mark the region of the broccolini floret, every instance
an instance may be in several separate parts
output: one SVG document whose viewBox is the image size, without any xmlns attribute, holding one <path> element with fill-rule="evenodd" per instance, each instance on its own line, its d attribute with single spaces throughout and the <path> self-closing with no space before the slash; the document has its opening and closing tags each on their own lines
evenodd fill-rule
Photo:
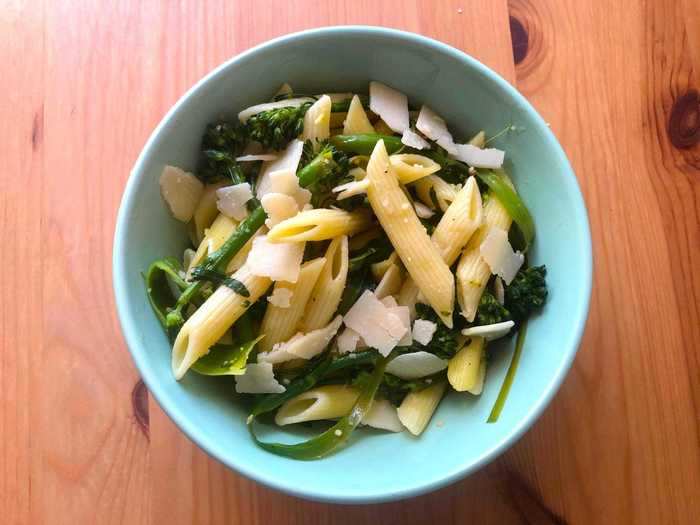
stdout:
<svg viewBox="0 0 700 525">
<path fill-rule="evenodd" d="M 492 293 L 487 290 L 485 290 L 482 295 L 478 307 L 474 322 L 473 324 L 477 326 L 493 324 L 504 322 L 512 319 L 510 311 L 505 306 L 500 304 Z"/>
<path fill-rule="evenodd" d="M 304 116 L 312 103 L 308 102 L 297 107 L 282 107 L 261 112 L 250 117 L 246 123 L 246 128 L 250 140 L 259 142 L 264 148 L 278 150 L 283 148 L 292 140 L 299 136 L 303 130 Z"/>
<path fill-rule="evenodd" d="M 525 268 L 520 270 L 511 283 L 505 289 L 505 306 L 509 310 L 513 320 L 518 324 L 526 319 L 531 315 L 533 311 L 543 306 L 547 297 L 547 291 L 545 279 L 546 273 L 546 268 L 543 264 L 542 266 Z"/>
<path fill-rule="evenodd" d="M 237 164 L 235 160 L 247 143 L 246 129 L 238 122 L 219 121 L 208 125 L 202 138 L 200 161 L 197 176 L 204 182 L 211 182 L 221 179 L 231 179 L 236 183 L 235 177 L 241 174 L 232 174 Z"/>
<path fill-rule="evenodd" d="M 323 207 L 332 197 L 332 188 L 350 180 L 348 176 L 349 164 L 348 156 L 328 143 L 320 143 L 320 149 L 311 160 L 308 160 L 313 149 L 311 144 L 309 140 L 305 144 L 302 162 L 303 167 L 298 171 L 299 184 L 312 192 L 311 204 L 315 207 Z"/>
<path fill-rule="evenodd" d="M 430 306 L 420 303 L 416 303 L 416 318 L 430 321 L 436 324 L 437 328 L 432 338 L 428 344 L 424 346 L 419 343 L 414 342 L 412 346 L 412 351 L 426 351 L 434 354 L 443 359 L 449 359 L 455 355 L 459 348 L 457 338 L 459 330 L 455 328 L 451 329 L 444 324 Z"/>
</svg>

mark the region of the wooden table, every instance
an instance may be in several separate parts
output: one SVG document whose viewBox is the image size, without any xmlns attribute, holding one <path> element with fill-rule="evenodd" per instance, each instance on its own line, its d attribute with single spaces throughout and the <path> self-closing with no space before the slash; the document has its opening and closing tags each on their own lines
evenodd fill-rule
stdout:
<svg viewBox="0 0 700 525">
<path fill-rule="evenodd" d="M 0 522 L 7 524 L 48 523 L 184 524 L 189 523 L 398 523 L 700 523 L 700 145 L 700 3 L 696 0 L 588 0 L 324 1 L 110 2 L 14 0 L 0 4 L 0 60 L 3 76 L 0 104 L 0 233 L 3 250 L 0 311 Z M 111 250 L 116 210 L 130 169 L 151 130 L 186 89 L 217 64 L 248 47 L 278 35 L 307 28 L 344 23 L 387 25 L 430 35 L 471 53 L 518 86 L 551 124 L 573 163 L 588 205 L 593 236 L 595 283 L 586 333 L 574 367 L 553 403 L 530 432 L 506 454 L 473 476 L 446 489 L 410 501 L 373 506 L 337 506 L 307 502 L 268 490 L 225 469 L 191 444 L 149 398 L 138 378 L 118 328 L 111 288 Z"/>
</svg>

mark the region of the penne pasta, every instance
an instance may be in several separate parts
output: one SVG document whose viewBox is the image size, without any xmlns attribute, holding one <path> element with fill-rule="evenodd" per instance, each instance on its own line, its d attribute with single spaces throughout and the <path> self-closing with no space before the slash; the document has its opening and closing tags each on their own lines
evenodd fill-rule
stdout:
<svg viewBox="0 0 700 525">
<path fill-rule="evenodd" d="M 512 220 L 505 209 L 496 197 L 491 196 L 484 206 L 482 224 L 469 241 L 459 261 L 456 272 L 457 288 L 457 297 L 464 317 L 470 322 L 474 320 L 480 299 L 491 275 L 490 268 L 480 255 L 480 247 L 490 228 L 497 227 L 507 231 L 510 227 Z"/>
<path fill-rule="evenodd" d="M 479 369 L 477 376 L 476 381 L 472 387 L 466 390 L 470 393 L 474 395 L 480 395 L 483 391 L 484 384 L 485 380 L 487 365 L 487 361 L 483 356 L 480 362 Z"/>
<path fill-rule="evenodd" d="M 269 303 L 266 309 L 259 331 L 267 336 L 259 342 L 260 351 L 270 351 L 274 345 L 288 340 L 296 331 L 303 314 L 312 291 L 326 262 L 325 258 L 321 257 L 304 263 L 301 267 L 298 279 L 295 283 L 284 281 L 275 282 L 275 291 L 279 288 L 283 288 L 291 292 L 291 298 L 287 307 L 279 307 Z"/>
<path fill-rule="evenodd" d="M 330 134 L 330 120 L 332 103 L 330 97 L 323 95 L 308 109 L 304 117 L 303 134 L 302 132 L 303 140 L 311 140 L 320 141 L 329 138 Z"/>
<path fill-rule="evenodd" d="M 328 240 L 345 235 L 350 236 L 367 229 L 371 224 L 371 215 L 363 211 L 348 212 L 343 210 L 322 208 L 303 211 L 296 215 L 279 223 L 270 230 L 267 237 L 270 242 L 295 242 Z"/>
<path fill-rule="evenodd" d="M 399 180 L 403 184 L 408 184 L 435 173 L 441 169 L 440 165 L 430 158 L 416 154 L 394 154 L 389 157 L 392 166 Z"/>
<path fill-rule="evenodd" d="M 484 148 L 486 141 L 486 136 L 485 131 L 481 130 L 470 139 L 467 143 L 471 145 L 475 146 L 479 148 Z"/>
<path fill-rule="evenodd" d="M 343 134 L 347 135 L 369 133 L 375 133 L 375 129 L 370 122 L 358 96 L 356 94 L 352 99 L 348 110 L 346 118 L 343 124 Z"/>
<path fill-rule="evenodd" d="M 365 231 L 355 235 L 350 238 L 348 244 L 349 249 L 351 252 L 354 251 L 359 250 L 367 245 L 371 241 L 378 238 L 382 235 L 382 230 L 379 226 L 374 226 Z"/>
<path fill-rule="evenodd" d="M 206 256 L 218 250 L 234 231 L 236 230 L 238 223 L 234 220 L 220 213 L 212 223 L 210 227 L 204 231 L 204 237 L 200 243 L 187 269 L 188 275 L 192 268 L 200 264 Z"/>
<path fill-rule="evenodd" d="M 434 209 L 438 208 L 444 212 L 448 208 L 452 201 L 456 198 L 457 192 L 456 188 L 439 177 L 434 175 L 430 175 L 421 179 L 417 180 L 414 184 L 418 198 L 427 206 Z"/>
<path fill-rule="evenodd" d="M 447 265 L 451 266 L 473 234 L 481 224 L 483 211 L 482 202 L 476 179 L 472 176 L 467 181 L 463 188 L 458 192 L 455 198 L 447 209 L 433 232 L 432 241 L 437 247 Z"/>
<path fill-rule="evenodd" d="M 419 391 L 409 393 L 404 399 L 398 409 L 398 417 L 402 424 L 414 435 L 418 436 L 423 432 L 435 411 L 444 394 L 446 388 L 446 384 L 443 380 L 438 383 Z"/>
<path fill-rule="evenodd" d="M 246 289 L 249 295 L 244 296 L 225 285 L 220 286 L 195 312 L 184 324 L 180 330 L 174 342 L 172 353 L 172 368 L 174 376 L 177 380 L 181 379 L 190 367 L 202 356 L 208 353 L 211 346 L 216 343 L 245 311 L 267 291 L 272 282 L 269 278 L 252 275 L 248 267 L 244 266 L 235 273 L 232 277 Z"/>
<path fill-rule="evenodd" d="M 374 149 L 367 168 L 367 178 L 371 181 L 368 190 L 368 198 L 371 206 L 405 267 L 433 309 L 448 327 L 452 327 L 452 314 L 454 303 L 454 278 L 417 217 L 413 208 L 400 186 L 391 166 L 384 142 L 380 139 Z"/>
<path fill-rule="evenodd" d="M 348 239 L 346 235 L 335 239 L 330 243 L 324 256 L 326 261 L 319 277 L 313 289 L 300 325 L 300 330 L 304 332 L 315 330 L 327 325 L 338 308 L 347 279 L 349 258 L 348 245 Z"/>
<path fill-rule="evenodd" d="M 389 296 L 391 296 L 399 292 L 402 284 L 402 273 L 399 264 L 392 264 L 383 275 L 375 290 L 375 294 L 379 300 Z"/>
<path fill-rule="evenodd" d="M 382 278 L 388 269 L 398 261 L 398 255 L 394 250 L 390 256 L 382 261 L 380 261 L 371 265 L 371 271 L 375 281 L 379 282 Z"/>
<path fill-rule="evenodd" d="M 353 387 L 345 385 L 326 385 L 309 390 L 289 400 L 280 407 L 275 417 L 275 423 L 280 426 L 303 422 L 334 419 L 347 415 L 352 409 L 359 396 L 359 390 Z"/>
<path fill-rule="evenodd" d="M 447 375 L 450 384 L 457 392 L 469 391 L 475 388 L 477 385 L 481 368 L 481 362 L 485 360 L 484 350 L 485 348 L 484 338 L 480 337 L 473 337 L 468 344 L 461 349 L 449 360 Z"/>
<path fill-rule="evenodd" d="M 219 213 L 217 206 L 217 198 L 216 191 L 227 184 L 226 182 L 220 182 L 215 184 L 209 184 L 205 186 L 202 195 L 196 208 L 192 219 L 196 244 L 200 244 L 205 235 L 205 229 L 209 228 Z"/>
<path fill-rule="evenodd" d="M 397 296 L 397 301 L 398 305 L 408 307 L 411 318 L 415 318 L 416 305 L 420 291 L 415 283 L 410 276 L 407 276 L 402 285 Z"/>
</svg>

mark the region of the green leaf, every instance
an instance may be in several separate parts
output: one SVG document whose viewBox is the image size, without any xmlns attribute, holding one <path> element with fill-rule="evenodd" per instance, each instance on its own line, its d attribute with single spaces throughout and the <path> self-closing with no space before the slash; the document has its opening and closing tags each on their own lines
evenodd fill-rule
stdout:
<svg viewBox="0 0 700 525">
<path fill-rule="evenodd" d="M 151 264 L 144 276 L 147 294 L 150 303 L 159 320 L 163 326 L 167 328 L 166 318 L 169 311 L 176 303 L 178 298 L 173 295 L 173 291 L 168 281 L 172 283 L 181 291 L 187 288 L 189 285 L 179 274 L 181 267 L 179 261 L 171 257 L 167 257 L 155 261 Z"/>
<path fill-rule="evenodd" d="M 308 460 L 319 459 L 333 452 L 346 443 L 354 430 L 370 410 L 379 386 L 383 378 L 385 369 L 392 356 L 380 360 L 372 372 L 371 376 L 362 389 L 359 397 L 349 414 L 340 419 L 337 423 L 321 434 L 309 440 L 295 444 L 288 444 L 263 442 L 258 439 L 253 430 L 254 416 L 250 417 L 248 423 L 250 433 L 257 445 L 269 452 L 282 456 L 300 460 Z"/>
<path fill-rule="evenodd" d="M 522 249 L 523 253 L 527 251 L 533 240 L 535 235 L 535 228 L 533 219 L 523 201 L 510 184 L 507 176 L 504 171 L 500 170 L 496 171 L 490 170 L 477 170 L 477 176 L 482 182 L 487 185 L 493 194 L 504 207 L 517 226 L 522 236 L 523 244 Z"/>
<path fill-rule="evenodd" d="M 215 345 L 211 348 L 209 353 L 202 357 L 192 366 L 192 370 L 202 375 L 212 376 L 235 375 L 241 375 L 245 373 L 247 360 L 254 347 L 264 336 L 264 334 L 242 345 Z"/>
</svg>

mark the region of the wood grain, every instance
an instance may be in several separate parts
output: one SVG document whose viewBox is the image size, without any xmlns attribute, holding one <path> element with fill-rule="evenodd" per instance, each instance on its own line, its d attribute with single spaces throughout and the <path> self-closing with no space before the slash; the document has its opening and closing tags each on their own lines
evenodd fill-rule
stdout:
<svg viewBox="0 0 700 525">
<path fill-rule="evenodd" d="M 626 0 L 607 2 L 564 0 L 379 1 L 224 2 L 58 2 L 17 0 L 0 4 L 0 62 L 6 77 L 0 104 L 0 145 L 4 170 L 0 178 L 0 236 L 8 254 L 1 277 L 0 324 L 0 515 L 3 523 L 469 523 L 700 523 L 700 380 L 700 145 L 691 143 L 679 150 L 669 138 L 669 122 L 680 97 L 700 88 L 700 4 L 692 0 Z M 412 501 L 372 506 L 337 506 L 306 502 L 268 490 L 222 467 L 188 441 L 143 391 L 119 333 L 111 292 L 111 246 L 115 215 L 128 171 L 150 132 L 171 104 L 206 71 L 243 49 L 287 32 L 325 25 L 362 23 L 402 28 L 435 37 L 473 54 L 518 86 L 552 126 L 572 161 L 587 201 L 594 243 L 595 284 L 590 316 L 581 351 L 560 393 L 535 427 L 505 455 L 465 481 Z M 514 66 L 508 16 L 518 20 L 518 65 Z M 681 116 L 684 129 L 693 128 L 698 117 L 690 105 Z"/>
</svg>

